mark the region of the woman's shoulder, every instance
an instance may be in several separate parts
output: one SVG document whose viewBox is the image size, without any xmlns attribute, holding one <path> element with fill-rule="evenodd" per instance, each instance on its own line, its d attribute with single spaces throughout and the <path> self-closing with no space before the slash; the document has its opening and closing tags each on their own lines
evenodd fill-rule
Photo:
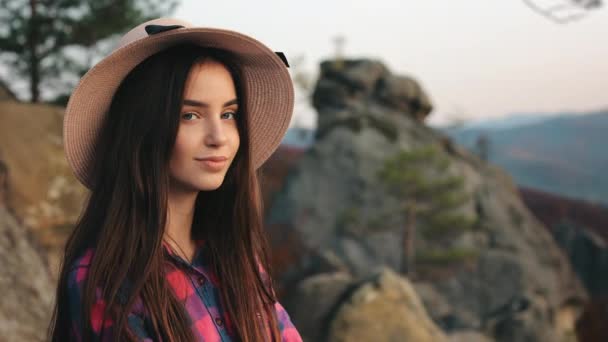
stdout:
<svg viewBox="0 0 608 342">
<path fill-rule="evenodd" d="M 95 251 L 95 247 L 88 247 L 77 256 L 70 264 L 67 271 L 66 278 L 67 289 L 71 299 L 75 302 L 79 302 L 83 300 L 84 293 L 87 280 L 92 261 Z M 118 290 L 117 297 L 118 303 L 122 305 L 126 304 L 128 292 L 130 288 L 130 284 L 127 278 L 122 283 Z M 95 295 L 95 301 L 105 305 L 105 299 L 102 293 L 102 286 L 104 285 L 96 282 L 94 291 Z M 140 298 L 136 298 L 135 306 L 132 309 L 143 314 L 144 309 Z"/>
<path fill-rule="evenodd" d="M 76 292 L 82 295 L 84 290 L 84 284 L 87 278 L 95 251 L 95 247 L 88 247 L 77 256 L 70 265 L 67 271 L 67 280 L 68 290 Z M 119 288 L 118 295 L 118 301 L 122 304 L 126 303 L 126 297 L 130 288 L 130 283 L 128 279 L 124 279 L 122 284 Z M 101 300 L 102 297 L 101 292 L 101 284 L 96 284 L 95 293 L 97 299 Z M 135 309 L 142 309 L 141 307 L 140 299 L 138 298 Z"/>
<path fill-rule="evenodd" d="M 83 251 L 79 254 L 76 257 L 68 266 L 67 273 L 68 279 L 68 285 L 77 285 L 82 284 L 88 272 L 94 253 L 94 247 L 88 247 Z"/>
<path fill-rule="evenodd" d="M 72 334 L 78 342 L 84 340 L 78 337 L 83 335 L 82 328 L 82 314 L 83 312 L 85 283 L 87 276 L 95 251 L 94 247 L 89 247 L 79 254 L 70 264 L 67 274 L 68 299 L 72 322 Z M 90 309 L 90 324 L 96 340 L 113 341 L 114 331 L 114 322 L 113 317 L 106 315 L 106 299 L 103 295 L 100 285 L 96 284 L 94 292 L 94 297 Z M 131 309 L 127 317 L 128 327 L 138 337 L 137 341 L 153 341 L 149 335 L 146 317 L 147 311 L 144 306 L 140 296 L 137 296 Z M 118 294 L 118 300 L 117 305 L 121 306 L 125 304 L 126 287 L 120 286 Z"/>
<path fill-rule="evenodd" d="M 83 251 L 76 255 L 76 256 L 69 266 L 70 271 L 74 269 L 74 268 L 83 267 L 87 267 L 89 266 L 94 254 L 95 248 L 93 247 L 88 247 L 83 250 Z"/>
</svg>

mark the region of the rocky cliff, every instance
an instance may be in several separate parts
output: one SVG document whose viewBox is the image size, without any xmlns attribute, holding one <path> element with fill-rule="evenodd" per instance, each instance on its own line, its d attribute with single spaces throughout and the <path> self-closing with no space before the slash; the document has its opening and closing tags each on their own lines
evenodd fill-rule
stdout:
<svg viewBox="0 0 608 342">
<path fill-rule="evenodd" d="M 404 236 L 411 225 L 401 210 L 404 198 L 395 197 L 377 176 L 382 166 L 400 151 L 414 151 L 431 145 L 448 162 L 444 173 L 422 172 L 424 181 L 436 183 L 449 176 L 461 177 L 465 193 L 457 213 L 473 224 L 459 230 L 457 220 L 449 239 L 431 238 L 432 225 L 420 221 L 415 232 L 416 274 L 409 275 L 432 318 L 451 336 L 466 334 L 503 341 L 554 341 L 572 334 L 575 315 L 586 293 L 551 236 L 524 206 L 510 177 L 501 170 L 480 160 L 423 123 L 432 108 L 429 98 L 415 78 L 395 75 L 380 62 L 371 60 L 347 60 L 340 63 L 325 60 L 313 96 L 313 103 L 319 115 L 316 143 L 303 154 L 286 178 L 285 184 L 270 206 L 267 223 L 275 250 L 275 267 L 279 272 L 285 304 L 309 341 L 333 340 L 331 332 L 317 327 L 334 325 L 344 317 L 337 314 L 348 301 L 348 288 L 385 267 L 401 271 L 404 257 Z M 305 291 L 312 281 L 319 296 L 308 298 Z M 379 318 L 378 325 L 391 323 Z M 307 298 L 305 306 L 301 306 L 302 298 Z M 403 173 L 413 171 L 405 167 Z"/>
<path fill-rule="evenodd" d="M 63 243 L 71 226 L 78 216 L 86 194 L 86 189 L 78 183 L 68 167 L 62 145 L 62 124 L 64 107 L 41 104 L 31 104 L 19 102 L 9 97 L 0 99 L 0 165 L 0 191 L 8 202 L 7 207 L 14 209 L 14 217 L 26 229 L 34 233 L 47 255 L 43 260 L 49 263 L 52 275 L 55 276 L 59 262 L 57 250 Z"/>
<path fill-rule="evenodd" d="M 2 267 L 0 274 L 0 290 L 2 297 L 0 304 L 0 341 L 43 341 L 50 318 L 51 308 L 54 298 L 54 284 L 46 262 L 46 254 L 30 231 L 20 225 L 16 219 L 4 206 L 0 205 L 0 263 Z"/>
<path fill-rule="evenodd" d="M 61 145 L 62 108 L 40 104 L 32 105 L 17 101 L 13 94 L 0 84 L 0 265 L 0 290 L 4 296 L 0 304 L 0 341 L 41 341 L 45 339 L 53 303 L 59 250 L 67 234 L 61 227 L 68 229 L 79 213 L 78 209 L 85 191 L 71 175 L 64 157 Z"/>
</svg>

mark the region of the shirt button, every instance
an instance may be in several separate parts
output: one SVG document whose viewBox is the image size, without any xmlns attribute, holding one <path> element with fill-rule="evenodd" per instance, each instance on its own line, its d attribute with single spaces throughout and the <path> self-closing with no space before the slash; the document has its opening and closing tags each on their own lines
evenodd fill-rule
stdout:
<svg viewBox="0 0 608 342">
<path fill-rule="evenodd" d="M 203 285 L 205 282 L 205 278 L 203 276 L 199 276 L 197 282 L 198 280 L 198 284 L 200 285 Z"/>
<path fill-rule="evenodd" d="M 223 325 L 223 321 L 220 317 L 216 317 L 215 320 L 215 321 L 218 326 L 222 326 Z"/>
</svg>

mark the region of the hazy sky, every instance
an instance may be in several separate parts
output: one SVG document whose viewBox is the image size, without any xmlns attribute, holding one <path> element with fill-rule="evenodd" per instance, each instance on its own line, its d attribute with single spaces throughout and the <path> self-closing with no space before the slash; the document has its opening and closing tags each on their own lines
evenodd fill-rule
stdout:
<svg viewBox="0 0 608 342">
<path fill-rule="evenodd" d="M 292 1 L 286 0 L 224 1 L 183 0 L 174 16 L 201 26 L 219 27 L 239 31 L 254 37 L 276 51 L 283 51 L 288 56 L 305 55 L 306 61 L 301 67 L 317 75 L 319 61 L 334 56 L 333 36 L 342 35 L 346 38 L 343 51 L 347 57 L 380 58 L 393 73 L 414 76 L 430 95 L 435 107 L 429 119 L 431 123 L 442 123 L 456 116 L 464 116 L 475 120 L 521 112 L 585 111 L 608 107 L 608 7 L 592 11 L 584 19 L 561 26 L 532 11 L 520 0 L 326 0 Z M 311 124 L 314 120 L 301 104 L 296 109 L 305 124 Z M 542 4 L 555 4 L 566 0 L 545 0 Z"/>
</svg>

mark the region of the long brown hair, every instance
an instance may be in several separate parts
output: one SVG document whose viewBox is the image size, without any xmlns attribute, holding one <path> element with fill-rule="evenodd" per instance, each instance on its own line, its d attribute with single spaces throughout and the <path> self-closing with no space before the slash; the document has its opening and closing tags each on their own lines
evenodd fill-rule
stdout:
<svg viewBox="0 0 608 342">
<path fill-rule="evenodd" d="M 118 333 L 115 339 L 120 340 L 127 335 L 126 319 L 138 295 L 143 301 L 157 337 L 171 341 L 194 341 L 189 318 L 182 303 L 177 299 L 165 277 L 166 257 L 162 248 L 162 239 L 165 226 L 170 175 L 168 165 L 177 134 L 185 83 L 191 66 L 208 58 L 222 63 L 231 73 L 239 100 L 237 123 L 240 139 L 239 149 L 222 185 L 214 191 L 201 191 L 196 198 L 191 238 L 205 240 L 204 254 L 220 282 L 221 298 L 233 324 L 236 339 L 242 341 L 281 341 L 274 305 L 276 301 L 269 262 L 268 241 L 263 229 L 262 216 L 263 205 L 258 181 L 259 175 L 252 165 L 248 126 L 248 113 L 242 87 L 238 57 L 227 51 L 180 43 L 148 58 L 131 71 L 121 84 L 114 96 L 96 146 L 96 156 L 92 170 L 95 181 L 82 214 L 66 243 L 56 295 L 55 307 L 48 331 L 49 341 L 68 341 L 70 326 L 66 277 L 75 261 L 89 247 L 95 248 L 83 294 L 83 329 L 85 341 L 91 332 L 90 310 L 95 298 L 95 289 L 100 288 Z M 118 292 L 127 281 L 130 289 L 121 305 Z M 267 335 L 258 315 L 268 324 L 272 337 Z M 262 277 L 257 262 L 267 271 L 268 277 Z"/>
</svg>

